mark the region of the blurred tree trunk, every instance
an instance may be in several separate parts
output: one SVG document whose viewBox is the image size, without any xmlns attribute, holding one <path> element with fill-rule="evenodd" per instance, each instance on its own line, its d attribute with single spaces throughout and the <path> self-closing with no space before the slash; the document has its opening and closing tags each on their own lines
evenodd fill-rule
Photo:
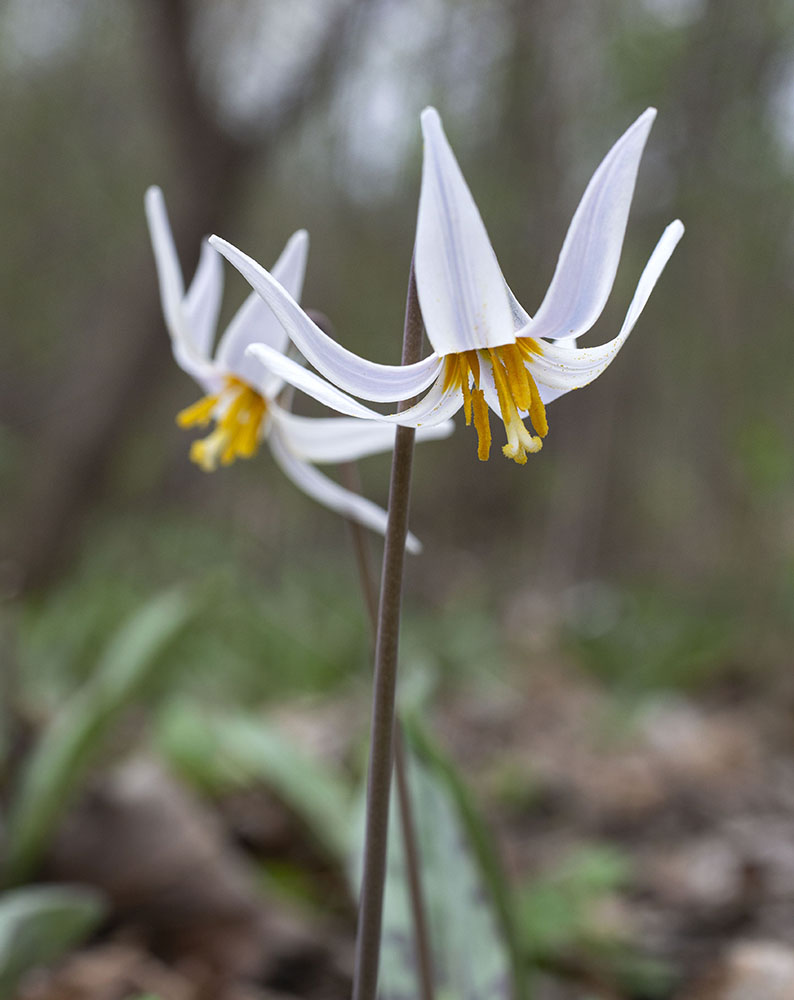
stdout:
<svg viewBox="0 0 794 1000">
<path fill-rule="evenodd" d="M 124 269 L 119 285 L 99 290 L 92 322 L 75 355 L 72 370 L 66 373 L 51 411 L 57 415 L 45 424 L 30 449 L 37 457 L 24 501 L 10 528 L 11 575 L 19 592 L 47 583 L 72 551 L 85 517 L 99 497 L 112 456 L 135 416 L 151 399 L 162 374 L 171 364 L 148 243 Z M 323 38 L 285 89 L 263 128 L 242 139 L 228 132 L 203 100 L 190 54 L 193 5 L 187 0 L 147 0 L 144 11 L 150 36 L 143 41 L 150 53 L 151 71 L 159 86 L 164 112 L 164 131 L 171 141 L 179 168 L 180 188 L 169 201 L 173 231 L 188 274 L 197 258 L 201 240 L 209 233 L 220 230 L 234 208 L 249 169 L 266 170 L 277 142 L 299 125 L 318 102 L 327 99 L 342 68 L 345 40 L 365 0 L 349 0 L 329 17 Z M 76 385 L 81 388 L 79 409 L 72 406 Z"/>
</svg>

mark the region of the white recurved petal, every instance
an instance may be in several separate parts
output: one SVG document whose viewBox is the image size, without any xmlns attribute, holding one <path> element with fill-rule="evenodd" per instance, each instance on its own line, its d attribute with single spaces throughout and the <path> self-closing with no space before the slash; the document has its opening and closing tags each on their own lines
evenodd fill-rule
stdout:
<svg viewBox="0 0 794 1000">
<path fill-rule="evenodd" d="M 545 297 L 534 318 L 520 336 L 554 339 L 580 336 L 593 325 L 601 313 L 611 290 L 617 269 L 641 155 L 656 112 L 649 107 L 614 145 L 596 171 L 588 185 L 567 232 L 554 275 Z"/>
<path fill-rule="evenodd" d="M 283 383 L 274 376 L 269 379 L 262 377 L 261 366 L 256 365 L 246 354 L 247 348 L 253 343 L 261 342 L 271 345 L 277 350 L 283 350 L 288 340 L 283 328 L 267 305 L 256 292 L 251 292 L 237 311 L 220 340 L 216 354 L 216 361 L 220 367 L 249 383 L 256 384 L 264 397 L 269 398 L 277 394 Z"/>
<path fill-rule="evenodd" d="M 196 353 L 208 359 L 212 352 L 214 338 L 217 326 L 223 291 L 223 266 L 221 256 L 205 241 L 201 248 L 199 263 L 192 282 L 183 303 L 187 334 Z"/>
<path fill-rule="evenodd" d="M 309 236 L 307 230 L 298 230 L 290 237 L 284 249 L 271 270 L 271 274 L 296 302 L 300 302 L 303 289 L 309 245 Z"/>
<path fill-rule="evenodd" d="M 261 368 L 245 355 L 246 348 L 253 343 L 264 343 L 281 352 L 285 351 L 288 343 L 288 337 L 285 329 L 272 310 L 257 292 L 253 290 L 238 310 L 219 342 L 216 359 L 220 366 L 249 382 L 256 380 L 262 383 Z M 273 274 L 295 300 L 299 301 L 302 290 L 309 244 L 308 233 L 301 229 L 291 237 L 273 268 Z M 274 377 L 259 386 L 266 398 L 274 396 L 281 387 L 281 380 Z"/>
<path fill-rule="evenodd" d="M 162 305 L 166 323 L 172 336 L 184 336 L 184 318 L 182 312 L 182 303 L 184 296 L 184 283 L 161 189 L 153 186 L 145 192 L 145 208 L 156 265 Z"/>
<path fill-rule="evenodd" d="M 614 358 L 631 332 L 646 304 L 651 292 L 684 231 L 682 223 L 677 219 L 665 229 L 643 271 L 619 334 L 611 341 L 601 346 L 571 349 L 558 344 L 542 343 L 542 354 L 533 356 L 529 368 L 537 383 L 543 399 L 545 390 L 551 390 L 556 395 L 544 397 L 544 402 L 569 390 L 585 386 L 603 372 Z"/>
<path fill-rule="evenodd" d="M 416 396 L 430 385 L 437 373 L 440 360 L 433 355 L 413 365 L 395 366 L 377 364 L 361 358 L 341 346 L 317 327 L 294 300 L 270 274 L 252 259 L 224 240 L 214 236 L 209 240 L 243 275 L 268 304 L 286 330 L 290 338 L 306 360 L 343 390 L 372 401 L 392 402 Z"/>
<path fill-rule="evenodd" d="M 248 353 L 260 361 L 265 370 L 276 374 L 286 382 L 337 412 L 351 416 L 407 426 L 434 425 L 448 419 L 463 403 L 462 395 L 457 390 L 446 392 L 443 388 L 443 378 L 438 377 L 424 397 L 415 405 L 395 414 L 384 415 L 364 405 L 291 359 L 261 344 L 250 345 Z M 437 358 L 437 373 L 441 371 L 443 362 Z"/>
<path fill-rule="evenodd" d="M 393 449 L 396 427 L 390 423 L 342 417 L 330 418 L 315 418 L 296 415 L 271 405 L 272 416 L 279 426 L 282 437 L 293 454 L 305 461 L 315 463 L 334 463 L 352 461 Z M 450 420 L 436 426 L 420 428 L 417 432 L 417 442 L 446 438 L 452 433 L 454 426 Z"/>
<path fill-rule="evenodd" d="M 442 355 L 473 349 L 498 346 L 514 342 L 512 312 L 503 275 L 479 212 L 444 133 L 439 115 L 434 108 L 426 108 L 420 116 L 425 144 L 416 236 L 415 255 L 417 289 L 428 338 L 436 352 Z"/>
<path fill-rule="evenodd" d="M 274 458 L 285 474 L 301 490 L 309 496 L 330 509 L 382 534 L 386 532 L 387 512 L 370 501 L 342 487 L 291 452 L 287 441 L 283 439 L 277 424 L 269 437 L 270 447 Z M 406 548 L 413 553 L 421 552 L 421 545 L 416 537 L 409 533 L 406 542 Z"/>
<path fill-rule="evenodd" d="M 145 208 L 156 265 L 162 306 L 166 324 L 171 338 L 174 357 L 180 367 L 211 391 L 215 388 L 216 372 L 206 353 L 198 350 L 193 341 L 186 308 L 183 278 L 170 227 L 162 191 L 157 187 L 150 187 L 145 194 Z M 204 293 L 204 281 L 211 279 L 211 266 L 202 255 L 204 270 L 200 263 L 197 277 L 201 282 L 195 293 L 196 302 Z"/>
</svg>

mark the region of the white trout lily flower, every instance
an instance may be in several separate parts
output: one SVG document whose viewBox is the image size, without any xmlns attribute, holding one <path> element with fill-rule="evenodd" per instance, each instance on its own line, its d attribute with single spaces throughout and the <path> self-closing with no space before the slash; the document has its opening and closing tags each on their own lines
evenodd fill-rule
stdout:
<svg viewBox="0 0 794 1000">
<path fill-rule="evenodd" d="M 291 413 L 276 402 L 285 382 L 246 353 L 252 343 L 267 345 L 278 354 L 288 346 L 287 333 L 260 296 L 252 292 L 229 323 L 212 355 L 223 288 L 222 258 L 205 241 L 193 281 L 186 293 L 161 189 L 153 187 L 146 192 L 145 206 L 156 263 L 163 309 L 176 363 L 199 383 L 206 395 L 177 415 L 177 422 L 182 428 L 215 426 L 208 436 L 191 444 L 190 458 L 206 472 L 254 455 L 265 439 L 279 467 L 302 491 L 331 509 L 382 533 L 386 524 L 385 511 L 318 472 L 312 464 L 346 462 L 394 448 L 394 428 L 381 421 L 344 418 L 310 418 Z M 292 235 L 272 272 L 292 302 L 300 299 L 308 250 L 308 235 L 303 229 Z M 452 430 L 451 423 L 425 428 L 423 439 L 446 437 Z M 417 539 L 409 534 L 408 550 L 419 551 Z"/>
<path fill-rule="evenodd" d="M 478 458 L 487 460 L 490 450 L 489 407 L 502 419 L 506 433 L 505 456 L 523 465 L 529 453 L 538 451 L 547 432 L 545 405 L 568 391 L 585 386 L 605 370 L 630 334 L 684 229 L 679 220 L 666 228 L 646 265 L 618 336 L 602 346 L 578 348 L 575 339 L 589 330 L 600 316 L 614 283 L 641 155 L 656 111 L 648 108 L 614 145 L 591 178 L 571 223 L 546 295 L 533 319 L 518 303 L 506 283 L 477 208 L 444 133 L 438 113 L 431 107 L 422 112 L 424 159 L 415 248 L 415 270 L 419 302 L 433 354 L 410 366 L 384 366 L 357 357 L 323 333 L 301 309 L 280 282 L 239 250 L 215 236 L 210 242 L 234 264 L 272 309 L 300 352 L 334 386 L 265 345 L 254 345 L 248 351 L 272 372 L 342 413 L 376 419 L 380 416 L 351 397 L 386 403 L 409 399 L 430 388 L 415 406 L 379 419 L 417 427 L 445 420 L 463 406 L 467 423 L 473 422 L 478 433 Z M 535 433 L 524 424 L 528 417 Z"/>
</svg>

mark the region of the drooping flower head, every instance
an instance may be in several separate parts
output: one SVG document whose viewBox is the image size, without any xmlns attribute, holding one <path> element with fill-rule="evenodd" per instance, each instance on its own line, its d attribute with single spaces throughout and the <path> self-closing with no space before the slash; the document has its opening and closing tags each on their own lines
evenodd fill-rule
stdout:
<svg viewBox="0 0 794 1000">
<path fill-rule="evenodd" d="M 190 458 L 207 472 L 255 454 L 267 432 L 273 412 L 273 403 L 284 381 L 266 372 L 245 353 L 251 342 L 267 343 L 277 351 L 286 348 L 287 337 L 261 298 L 251 294 L 230 322 L 213 351 L 224 285 L 222 260 L 209 244 L 204 242 L 195 276 L 189 288 L 185 289 L 161 190 L 153 186 L 146 192 L 145 205 L 157 267 L 162 304 L 176 362 L 204 388 L 206 396 L 177 414 L 177 422 L 182 428 L 216 426 L 206 438 L 192 442 Z M 308 234 L 303 229 L 292 236 L 273 268 L 273 274 L 294 299 L 300 300 L 308 250 Z"/>
<path fill-rule="evenodd" d="M 374 364 L 354 355 L 320 331 L 275 278 L 239 250 L 214 236 L 211 241 L 243 274 L 273 310 L 300 352 L 332 385 L 263 345 L 252 345 L 249 352 L 272 371 L 340 412 L 418 427 L 445 420 L 461 407 L 478 432 L 478 454 L 481 460 L 489 458 L 491 443 L 489 409 L 502 418 L 507 439 L 502 452 L 521 465 L 530 453 L 538 451 L 547 432 L 546 405 L 569 390 L 587 385 L 606 369 L 631 332 L 684 229 L 679 220 L 668 225 L 644 269 L 619 334 L 604 346 L 577 348 L 575 339 L 588 331 L 600 316 L 614 282 L 641 156 L 656 110 L 648 108 L 614 145 L 591 178 L 571 223 L 546 295 L 533 319 L 520 305 L 506 283 L 484 225 L 434 109 L 423 111 L 424 159 L 415 248 L 417 290 L 427 335 L 435 353 L 414 365 L 397 367 Z M 409 409 L 383 417 L 350 396 L 387 403 L 410 398 L 429 388 L 425 397 Z"/>
<path fill-rule="evenodd" d="M 286 332 L 264 300 L 254 291 L 246 298 L 213 349 L 223 290 L 223 260 L 207 241 L 203 244 L 196 274 L 186 292 L 161 190 L 153 186 L 146 192 L 145 206 L 156 263 L 163 308 L 176 362 L 203 388 L 205 395 L 177 415 L 177 423 L 183 428 L 215 426 L 206 437 L 191 443 L 190 458 L 208 473 L 239 458 L 251 458 L 265 439 L 282 471 L 305 493 L 330 508 L 382 533 L 386 523 L 385 511 L 318 472 L 313 464 L 346 462 L 393 448 L 395 429 L 381 421 L 343 418 L 308 418 L 291 413 L 277 402 L 285 381 L 247 352 L 251 344 L 265 345 L 279 355 L 289 344 Z M 303 229 L 292 236 L 273 268 L 273 274 L 292 302 L 300 299 L 308 250 L 308 235 Z M 449 436 L 451 424 L 427 427 L 421 437 L 426 440 Z M 418 540 L 409 534 L 408 548 L 417 552 Z"/>
</svg>

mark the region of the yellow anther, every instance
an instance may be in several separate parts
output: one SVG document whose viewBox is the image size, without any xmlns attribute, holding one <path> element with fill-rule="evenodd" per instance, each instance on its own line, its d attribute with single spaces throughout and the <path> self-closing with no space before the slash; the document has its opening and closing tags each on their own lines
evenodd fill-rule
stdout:
<svg viewBox="0 0 794 1000">
<path fill-rule="evenodd" d="M 478 457 L 480 461 L 487 461 L 490 453 L 491 439 L 491 434 L 489 418 L 489 410 L 482 389 L 476 389 L 472 394 L 473 411 L 475 428 L 478 435 Z"/>
<path fill-rule="evenodd" d="M 177 414 L 176 419 L 177 424 L 184 429 L 193 426 L 206 426 L 210 421 L 212 413 L 220 398 L 220 394 L 216 394 L 206 396 L 190 406 L 182 410 Z"/>
<path fill-rule="evenodd" d="M 504 347 L 497 349 L 499 357 L 505 369 L 510 390 L 517 409 L 527 411 L 531 408 L 532 396 L 530 385 L 531 377 L 523 362 L 520 352 L 516 345 L 508 345 Z"/>
<path fill-rule="evenodd" d="M 257 452 L 263 423 L 266 416 L 267 404 L 263 397 L 246 383 L 233 376 L 226 376 L 222 391 L 203 398 L 177 415 L 177 421 L 181 427 L 206 426 L 213 417 L 216 422 L 216 429 L 205 438 L 191 443 L 190 458 L 205 471 L 214 471 L 218 466 L 231 464 L 236 458 L 249 458 Z"/>
<path fill-rule="evenodd" d="M 458 388 L 462 393 L 466 425 L 474 423 L 478 436 L 478 456 L 483 462 L 489 458 L 491 439 L 488 406 L 480 384 L 481 362 L 490 366 L 502 418 L 507 436 L 507 441 L 502 450 L 505 455 L 520 464 L 525 464 L 528 454 L 539 451 L 548 429 L 545 411 L 537 386 L 528 366 L 533 357 L 543 353 L 540 344 L 532 338 L 521 338 L 516 343 L 478 351 L 470 350 L 446 357 L 443 387 L 445 391 Z M 521 412 L 528 413 L 536 434 L 532 434 L 523 423 Z"/>
<path fill-rule="evenodd" d="M 467 426 L 471 424 L 472 414 L 472 395 L 469 380 L 470 369 L 467 360 L 463 355 L 459 355 L 458 359 L 460 382 L 463 394 L 465 422 Z M 475 378 L 475 387 L 478 381 Z"/>
</svg>

